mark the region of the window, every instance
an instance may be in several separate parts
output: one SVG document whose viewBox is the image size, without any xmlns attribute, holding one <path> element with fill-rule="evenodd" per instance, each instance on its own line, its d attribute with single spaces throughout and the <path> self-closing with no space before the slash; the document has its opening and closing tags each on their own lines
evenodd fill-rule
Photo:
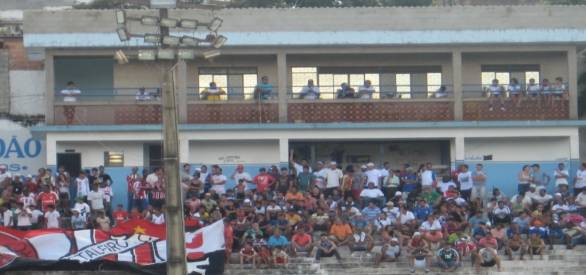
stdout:
<svg viewBox="0 0 586 275">
<path fill-rule="evenodd" d="M 292 80 L 291 84 L 292 94 L 298 94 L 304 86 L 306 86 L 308 80 L 313 79 L 315 85 L 318 85 L 317 71 L 317 67 L 293 67 L 291 72 L 292 76 Z M 320 92 L 322 92 L 321 87 L 320 88 Z"/>
<path fill-rule="evenodd" d="M 210 82 L 215 82 L 217 86 L 225 91 L 226 95 L 221 96 L 221 100 L 246 100 L 253 99 L 254 91 L 258 80 L 258 76 L 256 68 L 200 68 L 198 80 L 199 86 L 198 91 L 200 93 L 208 87 Z"/>
<path fill-rule="evenodd" d="M 124 153 L 122 152 L 113 152 L 107 151 L 105 152 L 104 153 L 104 166 L 111 167 L 123 167 L 124 165 Z"/>
<path fill-rule="evenodd" d="M 482 65 L 481 82 L 483 87 L 487 86 L 491 84 L 493 79 L 497 79 L 501 85 L 509 85 L 510 79 L 515 78 L 518 80 L 521 85 L 527 84 L 532 77 L 538 84 L 540 81 L 540 69 L 539 65 Z"/>
</svg>

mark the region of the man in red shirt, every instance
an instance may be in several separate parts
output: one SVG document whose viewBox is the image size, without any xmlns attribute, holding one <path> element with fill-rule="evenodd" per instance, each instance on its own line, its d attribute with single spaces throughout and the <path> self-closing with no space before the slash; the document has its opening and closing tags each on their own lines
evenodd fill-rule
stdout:
<svg viewBox="0 0 586 275">
<path fill-rule="evenodd" d="M 312 235 L 306 233 L 304 227 L 300 225 L 297 229 L 296 233 L 292 236 L 291 241 L 291 250 L 292 256 L 296 257 L 298 252 L 307 252 L 308 254 L 307 256 L 311 257 L 311 253 L 313 249 Z"/>
<path fill-rule="evenodd" d="M 49 209 L 47 208 L 49 205 L 53 205 L 53 206 L 57 205 L 58 197 L 58 195 L 54 192 L 50 191 L 49 186 L 45 185 L 42 185 L 42 192 L 37 196 L 37 200 L 40 205 L 43 212 L 45 212 Z"/>
<path fill-rule="evenodd" d="M 122 204 L 118 204 L 117 209 L 118 210 L 114 211 L 113 216 L 115 223 L 116 224 L 118 224 L 127 220 L 128 220 L 128 212 L 123 209 L 123 205 Z"/>
<path fill-rule="evenodd" d="M 134 189 L 134 183 L 138 180 L 140 179 L 140 175 L 138 175 L 138 167 L 133 167 L 131 171 L 131 174 L 127 176 L 126 180 L 127 182 L 128 202 L 128 208 L 129 212 L 132 209 L 134 200 L 134 195 L 133 197 Z"/>
<path fill-rule="evenodd" d="M 265 168 L 260 168 L 259 170 L 259 174 L 254 177 L 253 182 L 256 186 L 257 192 L 262 193 L 268 188 L 271 188 L 275 181 L 275 180 L 272 176 L 267 173 Z"/>
</svg>

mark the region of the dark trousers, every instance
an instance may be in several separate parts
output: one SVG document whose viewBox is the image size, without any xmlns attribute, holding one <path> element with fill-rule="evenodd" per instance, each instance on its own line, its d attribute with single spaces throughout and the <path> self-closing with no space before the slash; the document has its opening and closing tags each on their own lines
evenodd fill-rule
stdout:
<svg viewBox="0 0 586 275">
<path fill-rule="evenodd" d="M 530 186 L 530 184 L 518 184 L 518 193 L 519 195 L 523 195 L 523 197 L 528 190 L 529 190 Z"/>
<path fill-rule="evenodd" d="M 341 257 L 337 250 L 333 250 L 333 251 L 329 253 L 325 253 L 323 250 L 319 249 L 318 250 L 316 254 L 316 260 L 320 260 L 321 257 L 328 257 L 335 256 L 339 261 L 341 258 Z"/>
<path fill-rule="evenodd" d="M 460 193 L 461 197 L 467 201 L 470 201 L 472 190 L 473 189 L 470 189 L 466 190 L 461 190 Z"/>
</svg>

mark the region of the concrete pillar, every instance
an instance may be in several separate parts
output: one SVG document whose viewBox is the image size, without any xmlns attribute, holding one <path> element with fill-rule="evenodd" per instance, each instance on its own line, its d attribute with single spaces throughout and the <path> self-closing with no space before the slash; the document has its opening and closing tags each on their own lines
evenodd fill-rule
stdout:
<svg viewBox="0 0 586 275">
<path fill-rule="evenodd" d="M 454 120 L 463 120 L 463 104 L 462 81 L 462 54 L 460 49 L 452 51 L 452 73 L 453 77 L 452 82 L 453 87 L 454 105 Z"/>
<path fill-rule="evenodd" d="M 280 138 L 279 141 L 279 162 L 282 163 L 288 163 L 289 161 L 289 139 L 287 138 Z"/>
<path fill-rule="evenodd" d="M 174 73 L 174 77 L 175 93 L 177 105 L 178 119 L 179 123 L 187 123 L 187 68 L 185 60 L 179 60 L 175 68 Z"/>
<path fill-rule="evenodd" d="M 44 64 L 46 84 L 45 93 L 46 107 L 45 122 L 48 124 L 54 124 L 54 103 L 55 97 L 54 93 L 55 88 L 54 77 L 54 59 L 53 54 L 47 53 L 45 57 Z"/>
<path fill-rule="evenodd" d="M 288 79 L 286 59 L 286 54 L 282 52 L 277 54 L 277 75 L 278 103 L 279 123 L 285 123 L 288 121 L 287 116 L 287 101 L 288 97 L 287 93 Z"/>
<path fill-rule="evenodd" d="M 46 164 L 49 166 L 56 166 L 57 164 L 57 150 L 56 139 L 54 138 L 49 134 L 47 134 L 45 143 L 46 151 Z"/>
<path fill-rule="evenodd" d="M 464 162 L 465 158 L 465 141 L 464 137 L 460 136 L 456 136 L 458 137 L 455 137 L 454 142 L 455 159 L 455 163 L 458 164 Z"/>
<path fill-rule="evenodd" d="M 180 137 L 179 140 L 179 159 L 181 164 L 186 163 L 190 163 L 189 160 L 189 151 L 190 153 L 189 139 Z"/>
<path fill-rule="evenodd" d="M 570 119 L 578 119 L 578 71 L 577 66 L 578 60 L 576 51 L 576 47 L 571 47 L 567 52 L 568 73 L 569 103 L 569 115 Z"/>
<path fill-rule="evenodd" d="M 0 113 L 11 113 L 11 105 L 12 97 L 11 99 L 10 80 L 9 74 L 10 72 L 10 56 L 8 50 L 0 50 Z"/>
<path fill-rule="evenodd" d="M 573 133 L 569 136 L 570 148 L 570 159 L 573 160 L 580 160 L 580 142 L 579 129 L 575 129 L 574 133 Z"/>
</svg>

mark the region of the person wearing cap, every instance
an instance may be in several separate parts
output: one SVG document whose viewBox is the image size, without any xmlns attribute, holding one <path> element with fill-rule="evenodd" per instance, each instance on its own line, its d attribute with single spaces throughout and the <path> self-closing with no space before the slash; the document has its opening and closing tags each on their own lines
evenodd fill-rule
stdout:
<svg viewBox="0 0 586 275">
<path fill-rule="evenodd" d="M 443 242 L 442 246 L 437 252 L 437 257 L 438 261 L 437 262 L 443 272 L 453 272 L 461 265 L 461 261 L 459 253 L 452 246 L 449 242 Z"/>
<path fill-rule="evenodd" d="M 329 169 L 327 169 L 324 173 L 324 178 L 326 185 L 325 195 L 327 197 L 331 196 L 334 190 L 338 190 L 339 189 L 342 182 L 342 179 L 344 175 L 342 171 L 342 170 L 337 167 L 337 162 L 335 161 L 331 161 L 329 165 Z"/>
<path fill-rule="evenodd" d="M 401 247 L 397 238 L 393 237 L 389 241 L 384 243 L 381 249 L 381 254 L 376 256 L 375 262 L 375 266 L 379 266 L 381 262 L 386 261 L 392 262 L 396 261 L 401 254 Z"/>
</svg>

